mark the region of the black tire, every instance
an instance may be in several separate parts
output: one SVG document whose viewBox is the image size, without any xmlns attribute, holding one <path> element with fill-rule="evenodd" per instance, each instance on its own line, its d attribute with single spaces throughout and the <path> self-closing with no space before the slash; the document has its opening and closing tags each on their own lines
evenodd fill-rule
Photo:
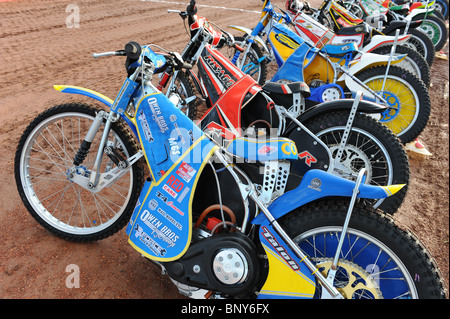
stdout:
<svg viewBox="0 0 450 319">
<path fill-rule="evenodd" d="M 97 111 L 89 105 L 78 103 L 70 103 L 53 107 L 40 114 L 29 124 L 21 138 L 15 156 L 15 178 L 19 194 L 29 212 L 45 229 L 66 240 L 78 242 L 92 242 L 111 236 L 126 225 L 131 216 L 143 185 L 144 171 L 140 161 L 134 164 L 127 173 L 109 187 L 95 194 L 69 180 L 68 169 L 72 167 L 73 158 L 86 134 Z M 134 155 L 139 149 L 133 137 L 119 120 L 111 125 L 110 140 L 114 137 L 118 143 L 117 150 L 123 158 Z M 93 142 L 89 153 L 82 164 L 76 167 L 88 174 L 97 150 L 101 132 L 98 132 Z M 100 168 L 103 172 L 114 167 L 105 154 Z M 76 200 L 74 205 L 69 206 L 72 198 Z M 79 134 L 75 134 L 77 129 Z"/>
<path fill-rule="evenodd" d="M 265 85 L 267 78 L 267 62 L 265 58 L 260 62 L 256 62 L 264 56 L 264 55 L 259 46 L 255 43 L 253 43 L 249 52 L 249 56 L 246 57 L 254 63 L 259 65 L 259 69 L 257 73 L 249 74 L 261 85 Z M 219 50 L 232 61 L 236 53 L 236 49 L 228 47 L 229 46 L 225 46 Z M 248 45 L 244 37 L 235 37 L 235 43 L 243 48 L 244 48 Z"/>
<path fill-rule="evenodd" d="M 436 16 L 430 15 L 425 16 L 424 13 L 413 18 L 413 20 L 423 20 L 422 25 L 418 29 L 425 33 L 425 34 L 431 38 L 436 51 L 440 51 L 444 46 L 447 41 L 448 37 L 448 32 L 446 27 L 445 22 Z"/>
<path fill-rule="evenodd" d="M 436 9 L 441 13 L 444 18 L 444 21 L 448 19 L 449 15 L 449 1 L 447 0 L 436 0 L 435 3 Z"/>
<path fill-rule="evenodd" d="M 380 121 L 391 129 L 400 139 L 404 143 L 410 142 L 417 138 L 427 125 L 430 116 L 431 108 L 430 99 L 428 90 L 423 82 L 411 73 L 401 68 L 392 65 L 389 70 L 389 82 L 387 81 L 385 87 L 385 98 L 389 98 L 388 102 L 390 102 L 393 107 L 397 108 L 384 113 Z M 375 91 L 380 91 L 382 87 L 382 81 L 386 72 L 386 66 L 377 66 L 365 70 L 358 74 L 356 77 Z M 401 85 L 402 89 L 398 89 Z"/>
<path fill-rule="evenodd" d="M 445 299 L 442 276 L 434 260 L 421 242 L 412 234 L 399 228 L 391 219 L 377 212 L 368 210 L 355 205 L 350 222 L 349 227 L 337 266 L 338 270 L 336 274 L 335 285 L 348 299 L 355 298 L 384 298 L 389 299 L 398 298 Z M 303 251 L 307 254 L 317 267 L 326 276 L 326 272 L 330 267 L 342 229 L 347 212 L 349 201 L 345 200 L 328 200 L 315 202 L 304 206 L 286 215 L 279 220 L 280 224 L 286 232 Z M 316 283 L 316 293 L 314 297 L 320 298 L 321 287 Z M 356 282 L 364 283 L 357 289 Z"/>
<path fill-rule="evenodd" d="M 389 214 L 394 214 L 402 204 L 407 192 L 410 174 L 408 158 L 398 138 L 386 127 L 371 117 L 358 113 L 355 117 L 352 129 L 347 141 L 347 145 L 342 156 L 343 171 L 338 174 L 345 178 L 355 180 L 360 169 L 366 168 L 368 175 L 367 182 L 374 185 L 383 186 L 394 184 L 407 184 L 398 193 L 382 200 L 364 200 L 367 205 L 380 209 Z M 320 138 L 330 149 L 334 158 L 349 116 L 347 111 L 336 112 L 326 113 L 310 120 L 304 124 L 309 130 Z"/>
<path fill-rule="evenodd" d="M 396 48 L 396 54 L 407 54 L 407 57 L 405 59 L 407 63 L 414 63 L 413 68 L 417 68 L 413 74 L 418 76 L 424 83 L 426 87 L 430 86 L 431 79 L 430 74 L 430 68 L 424 57 L 416 51 L 411 48 L 406 46 L 398 45 Z M 370 52 L 383 55 L 389 55 L 391 51 L 391 46 L 381 46 Z M 409 68 L 405 68 L 402 62 L 397 66 L 403 67 L 408 70 L 413 71 Z M 418 71 L 419 75 L 414 73 Z"/>
<path fill-rule="evenodd" d="M 435 48 L 432 41 L 426 34 L 421 31 L 417 29 L 409 29 L 407 33 L 412 35 L 408 40 L 406 46 L 413 48 L 423 56 L 426 60 L 429 66 L 431 67 L 434 61 L 435 57 Z M 395 29 L 387 34 L 395 37 Z"/>
</svg>

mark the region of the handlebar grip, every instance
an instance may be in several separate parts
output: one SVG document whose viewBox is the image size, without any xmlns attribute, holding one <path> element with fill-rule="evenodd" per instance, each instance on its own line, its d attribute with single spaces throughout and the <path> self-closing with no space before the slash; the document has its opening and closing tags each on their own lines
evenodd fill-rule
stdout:
<svg viewBox="0 0 450 319">
<path fill-rule="evenodd" d="M 196 14 L 197 12 L 196 4 L 195 0 L 191 0 L 189 5 L 188 5 L 186 10 L 187 14 L 191 16 Z"/>
<path fill-rule="evenodd" d="M 132 41 L 131 41 L 125 45 L 125 47 L 124 51 L 128 59 L 133 60 L 138 60 L 141 54 L 141 47 L 139 43 Z"/>
<path fill-rule="evenodd" d="M 193 67 L 191 64 L 187 63 L 183 63 L 183 64 L 182 68 L 187 69 L 192 69 Z"/>
</svg>

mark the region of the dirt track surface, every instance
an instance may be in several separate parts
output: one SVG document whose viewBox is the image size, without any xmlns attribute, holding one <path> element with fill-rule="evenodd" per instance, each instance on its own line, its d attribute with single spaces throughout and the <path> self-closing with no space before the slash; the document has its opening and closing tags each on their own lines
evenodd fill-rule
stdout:
<svg viewBox="0 0 450 319">
<path fill-rule="evenodd" d="M 155 43 L 171 50 L 182 50 L 189 40 L 179 15 L 166 13 L 167 9 L 185 10 L 186 5 L 129 0 L 71 1 L 37 0 L 0 1 L 0 199 L 0 298 L 182 298 L 168 277 L 161 275 L 159 268 L 144 259 L 127 242 L 124 230 L 103 241 L 89 244 L 75 244 L 56 238 L 36 223 L 22 204 L 15 185 L 13 161 L 18 141 L 23 131 L 35 116 L 54 105 L 73 100 L 91 101 L 55 92 L 52 84 L 67 84 L 87 87 L 114 98 L 124 79 L 123 59 L 116 57 L 98 60 L 91 59 L 91 53 L 121 49 L 126 42 L 134 40 L 142 44 Z M 432 109 L 430 121 L 420 138 L 434 155 L 428 159 L 410 155 L 411 181 L 406 200 L 395 218 L 398 222 L 412 230 L 427 246 L 442 271 L 447 288 L 449 284 L 449 132 L 448 61 L 436 59 L 432 69 L 432 86 L 430 90 Z M 258 20 L 258 14 L 254 13 L 199 7 L 200 13 L 221 26 L 235 24 L 253 27 Z M 217 5 L 254 11 L 262 9 L 260 0 L 231 0 L 224 2 L 201 0 L 197 4 Z M 80 270 L 80 288 L 66 288 L 66 266 L 76 264 Z M 66 12 L 66 7 L 74 2 L 80 9 L 80 28 L 68 28 L 65 21 L 71 12 Z M 275 1 L 283 7 L 285 1 Z M 319 1 L 311 1 L 316 8 Z M 448 55 L 448 44 L 443 51 Z"/>
</svg>

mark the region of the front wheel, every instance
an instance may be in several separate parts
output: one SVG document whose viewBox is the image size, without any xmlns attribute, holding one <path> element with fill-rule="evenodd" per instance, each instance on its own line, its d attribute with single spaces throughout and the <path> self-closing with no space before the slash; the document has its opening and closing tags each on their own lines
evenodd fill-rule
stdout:
<svg viewBox="0 0 450 319">
<path fill-rule="evenodd" d="M 341 161 L 334 164 L 334 173 L 344 178 L 356 181 L 359 171 L 364 167 L 367 172 L 366 183 L 379 186 L 385 186 L 393 184 L 408 184 L 410 175 L 408 158 L 399 140 L 391 131 L 371 117 L 361 114 L 357 114 L 342 154 Z M 343 111 L 326 113 L 303 124 L 324 142 L 330 149 L 335 159 L 343 136 L 345 131 L 349 113 Z M 382 210 L 386 213 L 392 214 L 396 212 L 403 202 L 407 191 L 407 185 L 394 195 L 377 201 L 368 200 L 364 201 L 369 205 Z"/>
<path fill-rule="evenodd" d="M 374 211 L 370 211 L 362 207 L 356 206 L 353 211 L 337 265 L 337 270 L 334 282 L 334 286 L 348 299 L 444 299 L 445 295 L 440 272 L 432 258 L 426 249 L 412 234 L 401 229 L 395 225 L 391 219 Z M 292 239 L 326 277 L 331 266 L 341 234 L 349 202 L 343 199 L 342 201 L 326 201 L 315 202 L 300 208 L 279 220 L 280 224 Z M 322 287 L 316 282 L 317 287 L 315 297 L 320 299 Z"/>
<path fill-rule="evenodd" d="M 390 67 L 388 76 L 385 82 L 386 66 L 378 66 L 364 70 L 356 76 L 360 80 L 376 93 L 381 93 L 383 98 L 387 101 L 389 109 L 382 114 L 381 122 L 392 130 L 400 139 L 404 143 L 410 142 L 419 136 L 426 126 L 430 117 L 431 107 L 429 93 L 424 83 L 414 75 L 402 68 L 395 66 Z"/>
<path fill-rule="evenodd" d="M 27 128 L 21 137 L 15 156 L 15 177 L 18 191 L 24 204 L 32 216 L 46 229 L 64 239 L 79 242 L 89 242 L 105 238 L 115 233 L 125 226 L 133 211 L 143 184 L 143 168 L 138 161 L 123 176 L 110 186 L 96 193 L 90 191 L 73 182 L 70 176 L 74 158 L 96 115 L 96 110 L 85 104 L 72 103 L 53 107 L 37 116 Z M 139 151 L 134 139 L 120 122 L 114 122 L 111 127 L 108 143 L 124 160 Z M 83 163 L 76 168 L 76 173 L 85 177 L 90 175 L 95 159 L 103 129 L 100 128 Z M 105 154 L 99 168 L 99 173 L 108 172 L 116 166 Z"/>
</svg>

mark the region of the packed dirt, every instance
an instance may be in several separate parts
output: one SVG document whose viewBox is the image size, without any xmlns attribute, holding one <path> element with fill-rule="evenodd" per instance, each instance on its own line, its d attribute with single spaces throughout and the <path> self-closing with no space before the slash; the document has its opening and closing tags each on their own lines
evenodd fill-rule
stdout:
<svg viewBox="0 0 450 319">
<path fill-rule="evenodd" d="M 166 13 L 167 9 L 184 10 L 187 2 L 120 0 L 78 1 L 45 0 L 0 1 L 0 215 L 0 298 L 153 298 L 157 299 L 182 298 L 168 277 L 161 275 L 159 268 L 142 257 L 127 242 L 124 230 L 102 241 L 88 244 L 76 244 L 57 238 L 44 229 L 30 216 L 19 197 L 14 179 L 14 155 L 21 134 L 35 116 L 54 105 L 72 100 L 90 100 L 58 93 L 51 87 L 55 84 L 67 84 L 87 87 L 114 98 L 125 76 L 122 57 L 93 60 L 91 53 L 121 49 L 126 42 L 133 40 L 143 44 L 154 43 L 169 49 L 181 51 L 189 40 L 179 15 Z M 434 155 L 428 158 L 410 153 L 411 179 L 406 201 L 395 216 L 397 222 L 411 229 L 426 244 L 441 270 L 447 287 L 449 282 L 449 60 L 437 59 L 432 67 L 432 86 L 430 90 L 432 109 L 430 120 L 420 139 Z M 201 0 L 197 4 L 242 9 L 234 10 L 206 7 L 199 7 L 201 14 L 222 27 L 232 24 L 254 27 L 259 18 L 256 12 L 261 10 L 261 0 L 229 0 L 225 2 Z M 80 273 L 80 288 L 68 288 L 65 281 L 71 273 L 70 265 L 78 266 Z M 72 17 L 79 8 L 79 22 Z M 448 43 L 442 51 L 449 56 Z M 312 5 L 317 7 L 321 0 L 313 0 Z M 284 0 L 274 2 L 284 8 Z"/>
</svg>

